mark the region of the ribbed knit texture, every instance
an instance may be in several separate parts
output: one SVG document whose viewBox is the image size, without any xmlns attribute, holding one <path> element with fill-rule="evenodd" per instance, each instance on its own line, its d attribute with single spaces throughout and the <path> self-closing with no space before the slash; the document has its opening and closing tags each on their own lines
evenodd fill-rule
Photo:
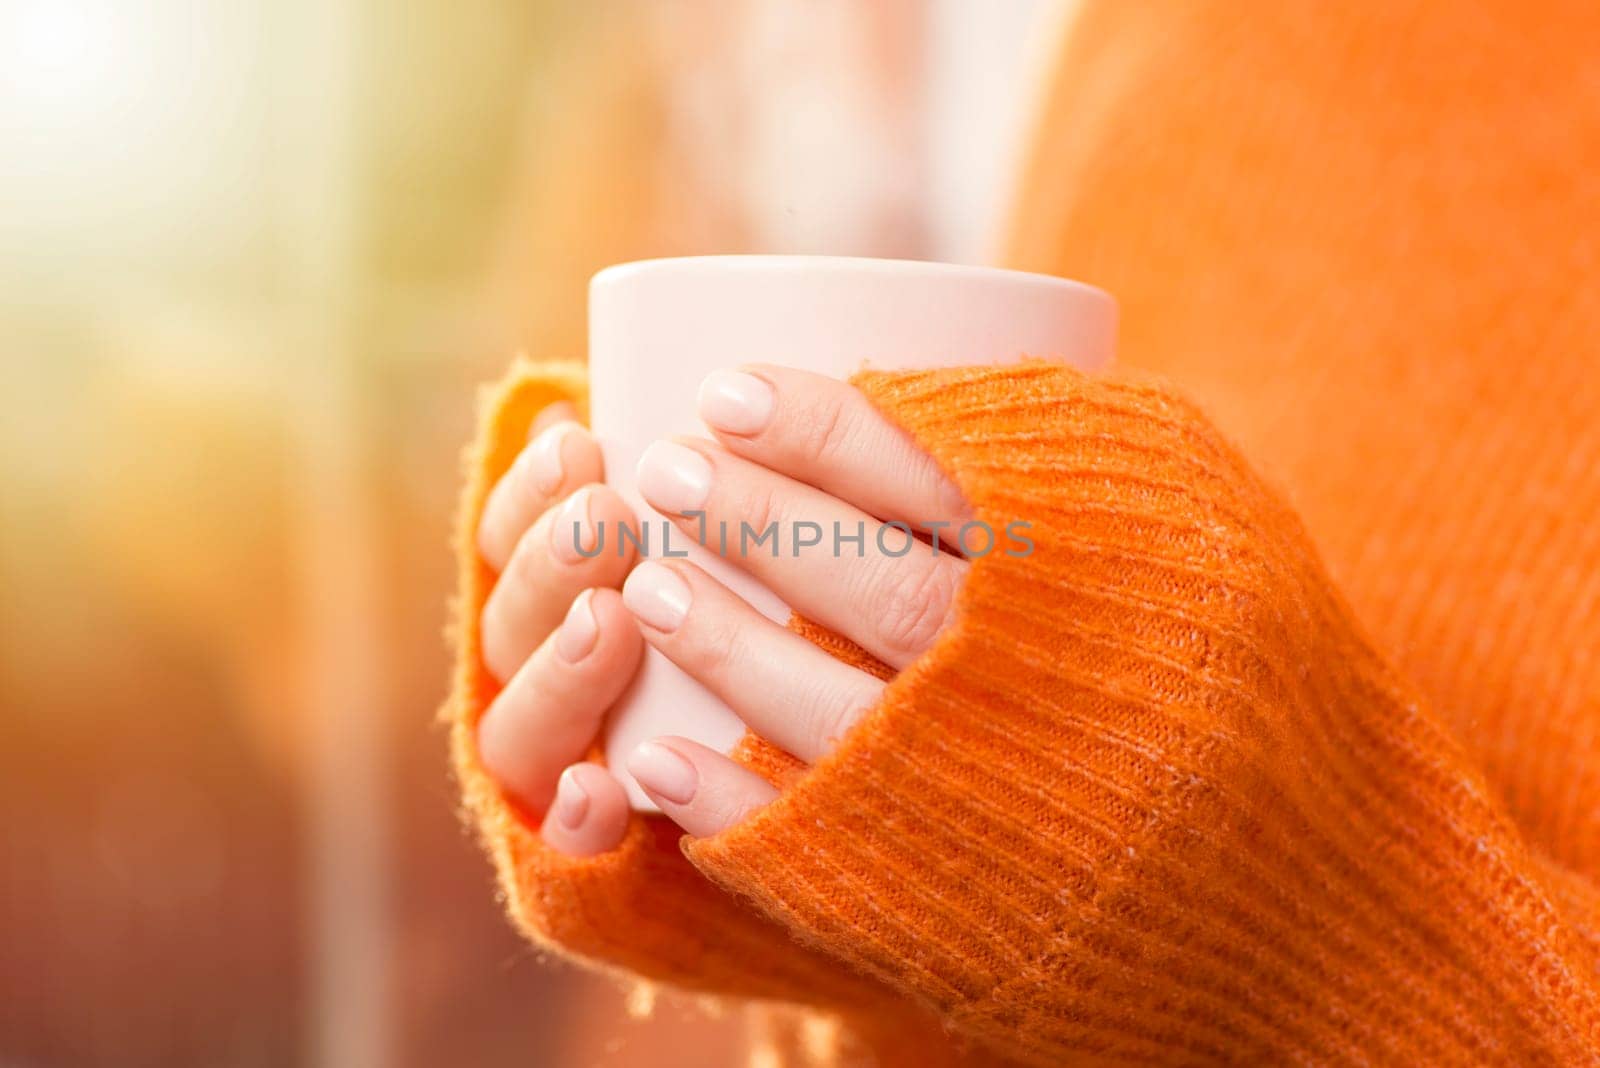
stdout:
<svg viewBox="0 0 1600 1068">
<path fill-rule="evenodd" d="M 1581 154 L 1600 139 L 1592 8 L 1573 0 L 1297 5 L 1208 0 L 1169 6 L 1088 1 L 1051 87 L 1011 233 L 1009 264 L 1096 281 L 1123 303 L 1123 365 L 1158 373 L 1177 390 L 1123 374 L 1099 381 L 1044 367 L 860 378 L 861 387 L 952 474 L 986 519 L 1031 521 L 1037 552 L 975 562 L 954 625 L 829 759 L 810 771 L 755 743 L 741 756 L 785 787 L 782 799 L 741 828 L 682 848 L 670 827 L 640 819 L 621 852 L 582 862 L 552 857 L 477 768 L 470 727 L 494 691 L 477 661 L 476 615 L 490 582 L 468 537 L 489 482 L 508 464 L 535 409 L 556 392 L 583 393 L 578 370 L 518 369 L 489 403 L 462 514 L 463 611 L 453 715 L 461 781 L 523 928 L 556 951 L 693 989 L 802 1001 L 844 1021 L 830 1030 L 781 1018 L 768 1033 L 795 1063 L 876 1058 L 878 1064 L 1239 1063 L 1588 1064 L 1600 1053 L 1600 306 L 1591 295 L 1600 174 Z M 799 620 L 797 627 L 846 659 L 860 654 Z"/>
<path fill-rule="evenodd" d="M 479 697 L 457 702 L 457 758 L 521 923 L 547 944 L 697 988 L 842 1005 L 889 990 L 914 1013 L 932 1016 L 974 1057 L 1048 1065 L 1068 1059 L 1568 1064 L 1594 1059 L 1600 1036 L 1594 888 L 1578 879 L 1553 879 L 1490 797 L 1480 774 L 1418 696 L 1367 644 L 1328 583 L 1300 527 L 1196 410 L 1159 387 L 1087 379 L 1055 364 L 859 377 L 858 384 L 944 466 L 991 526 L 1026 520 L 1037 549 L 1026 558 L 994 553 L 973 562 L 955 621 L 932 651 L 893 680 L 881 705 L 830 755 L 748 823 L 684 849 L 705 880 L 685 865 L 661 821 L 639 819 L 623 852 L 587 862 L 554 858 L 483 781 L 472 754 L 471 724 L 489 694 L 468 626 L 461 678 Z M 497 408 L 504 442 L 517 442 L 539 391 L 512 388 L 524 401 Z M 477 475 L 478 494 L 514 451 L 501 445 Z"/>
<path fill-rule="evenodd" d="M 1370 4 L 1300 4 L 1245 0 L 1191 0 L 1182 4 L 1087 1 L 1060 56 L 1008 238 L 1007 265 L 1091 280 L 1115 293 L 1122 309 L 1119 362 L 1169 379 L 1200 405 L 1289 499 L 1364 626 L 1455 732 L 1531 841 L 1570 868 L 1600 880 L 1600 332 L 1594 280 L 1600 267 L 1600 192 L 1600 54 L 1595 6 L 1585 0 L 1392 0 Z"/>
</svg>

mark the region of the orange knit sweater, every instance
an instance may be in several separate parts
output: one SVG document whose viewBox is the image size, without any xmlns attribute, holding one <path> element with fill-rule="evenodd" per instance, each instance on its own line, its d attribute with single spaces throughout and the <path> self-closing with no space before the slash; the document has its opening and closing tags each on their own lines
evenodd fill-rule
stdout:
<svg viewBox="0 0 1600 1068">
<path fill-rule="evenodd" d="M 488 485 L 509 463 L 536 408 L 560 395 L 583 399 L 581 367 L 519 366 L 489 399 L 462 512 L 459 664 L 451 707 L 456 767 L 519 924 L 555 951 L 684 988 L 810 1005 L 842 1025 L 827 1056 L 892 1064 L 1226 1063 L 1571 1064 L 1600 1062 L 1600 306 L 1587 292 L 1600 178 L 1580 152 L 1600 140 L 1600 68 L 1580 3 L 1276 5 L 1201 0 L 1183 5 L 1090 4 L 1060 65 L 1012 240 L 1012 263 L 1095 280 L 1123 299 L 1126 363 L 1141 369 L 1094 380 L 1049 365 L 858 377 L 859 386 L 943 465 L 990 524 L 1028 519 L 1037 551 L 974 561 L 954 624 L 826 761 L 801 774 L 756 744 L 744 756 L 784 785 L 780 800 L 732 832 L 687 844 L 663 821 L 637 819 L 620 851 L 581 861 L 551 855 L 478 767 L 472 727 L 494 691 L 478 660 L 477 614 L 493 577 L 474 557 L 470 534 Z"/>
</svg>

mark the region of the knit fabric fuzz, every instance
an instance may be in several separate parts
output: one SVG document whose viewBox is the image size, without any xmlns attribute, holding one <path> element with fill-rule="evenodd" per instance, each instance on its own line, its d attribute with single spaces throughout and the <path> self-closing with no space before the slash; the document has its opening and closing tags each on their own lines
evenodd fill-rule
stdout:
<svg viewBox="0 0 1600 1068">
<path fill-rule="evenodd" d="M 514 457 L 534 413 L 556 395 L 583 397 L 578 369 L 519 367 L 491 400 L 469 468 L 458 543 L 462 576 L 455 689 L 447 713 L 468 808 L 495 860 L 512 914 L 526 933 L 554 952 L 695 990 L 808 1004 L 836 1016 L 881 1063 L 1215 1063 L 1578 1064 L 1600 1060 L 1600 894 L 1526 844 L 1452 734 L 1364 635 L 1327 577 L 1301 525 L 1196 408 L 1159 383 L 1086 377 L 1056 363 L 858 375 L 854 382 L 948 472 L 993 530 L 1024 521 L 1035 550 L 974 558 L 952 622 L 932 650 L 892 679 L 880 704 L 818 765 L 805 770 L 753 741 L 741 756 L 785 787 L 779 799 L 739 826 L 709 839 L 682 840 L 664 820 L 636 815 L 621 849 L 586 860 L 556 856 L 492 785 L 475 757 L 474 728 L 496 687 L 481 665 L 477 618 L 493 581 L 470 537 L 488 488 Z M 859 658 L 847 645 L 796 620 L 835 656 Z"/>
</svg>

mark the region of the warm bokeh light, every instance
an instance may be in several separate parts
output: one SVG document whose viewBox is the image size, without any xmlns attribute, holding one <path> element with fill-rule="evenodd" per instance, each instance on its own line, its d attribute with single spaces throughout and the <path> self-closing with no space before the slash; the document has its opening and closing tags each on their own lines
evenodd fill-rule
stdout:
<svg viewBox="0 0 1600 1068">
<path fill-rule="evenodd" d="M 59 131 L 79 127 L 103 133 L 96 121 L 107 109 L 143 92 L 159 69 L 157 52 L 164 40 L 161 27 L 141 5 L 119 4 L 105 0 L 15 0 L 0 17 L 0 74 L 13 119 L 19 125 L 33 122 Z"/>
<path fill-rule="evenodd" d="M 443 625 L 458 452 L 470 426 L 475 388 L 518 350 L 565 355 L 583 350 L 583 287 L 590 272 L 615 260 L 706 251 L 830 252 L 976 259 L 998 188 L 1041 0 L 976 8 L 933 0 L 738 0 L 377 4 L 364 0 L 0 0 L 0 743 L 0 1062 L 22 1065 L 707 1065 L 725 1063 L 739 1021 L 666 1000 L 635 1022 L 609 983 L 541 965 L 500 916 L 485 863 L 460 827 L 433 712 L 444 691 Z"/>
<path fill-rule="evenodd" d="M 49 106 L 62 100 L 93 99 L 97 94 L 93 91 L 107 81 L 118 56 L 116 26 L 107 16 L 115 16 L 115 7 L 105 4 L 33 2 L 16 5 L 5 22 L 4 45 L 0 60 L 5 65 L 7 90 L 21 106 Z"/>
</svg>

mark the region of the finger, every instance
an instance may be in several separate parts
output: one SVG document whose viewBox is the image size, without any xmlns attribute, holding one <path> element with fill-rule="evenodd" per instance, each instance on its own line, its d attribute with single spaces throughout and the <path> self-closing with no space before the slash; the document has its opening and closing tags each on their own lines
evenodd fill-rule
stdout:
<svg viewBox="0 0 1600 1068">
<path fill-rule="evenodd" d="M 585 588 L 618 586 L 634 561 L 636 543 L 619 535 L 623 526 L 635 526 L 632 511 L 616 492 L 605 485 L 585 485 L 558 507 L 549 510 L 523 535 L 487 599 L 482 613 L 483 663 L 497 680 L 507 680 L 561 620 L 575 596 Z"/>
<path fill-rule="evenodd" d="M 939 548 L 918 542 L 904 528 L 886 527 L 867 514 L 825 492 L 738 457 L 707 441 L 659 441 L 646 448 L 637 469 L 637 485 L 643 497 L 694 539 L 718 552 L 757 578 L 797 612 L 849 638 L 892 667 L 903 667 L 929 648 L 950 617 L 968 564 L 945 547 Z M 996 532 L 974 522 L 959 529 L 958 536 L 974 527 L 983 528 L 974 542 L 987 540 L 993 552 Z"/>
<path fill-rule="evenodd" d="M 579 417 L 575 405 L 567 401 L 559 401 L 547 406 L 538 413 L 529 428 L 528 436 L 530 440 L 536 437 L 547 428 L 561 422 L 579 422 Z"/>
<path fill-rule="evenodd" d="M 624 788 L 607 769 L 592 763 L 579 763 L 569 767 L 561 774 L 553 803 L 541 826 L 542 839 L 556 851 L 569 856 L 586 857 L 610 851 L 621 842 L 628 824 L 629 806 Z"/>
<path fill-rule="evenodd" d="M 623 603 L 639 624 L 645 640 L 723 700 L 754 732 L 810 763 L 823 756 L 878 699 L 885 684 L 877 678 L 834 658 L 801 636 L 769 620 L 698 567 L 686 563 L 645 561 L 630 575 L 623 589 Z"/>
<path fill-rule="evenodd" d="M 776 798 L 779 792 L 767 781 L 718 752 L 685 738 L 662 738 L 642 744 L 629 757 L 626 768 L 660 809 L 691 835 L 703 838 L 734 826 Z"/>
<path fill-rule="evenodd" d="M 831 494 L 878 518 L 904 520 L 919 529 L 938 529 L 935 524 L 961 525 L 972 517 L 971 508 L 956 485 L 907 433 L 892 423 L 849 383 L 817 374 L 769 365 L 755 365 L 741 369 L 715 372 L 701 383 L 698 413 L 728 450 Z"/>
<path fill-rule="evenodd" d="M 584 485 L 603 479 L 603 464 L 599 447 L 587 430 L 575 422 L 562 421 L 543 429 L 524 449 L 489 494 L 477 529 L 477 543 L 481 557 L 497 571 L 503 570 L 521 536 L 549 506 Z"/>
<path fill-rule="evenodd" d="M 593 590 L 575 599 L 559 629 L 540 647 L 493 701 L 477 725 L 480 759 L 493 778 L 531 812 L 543 813 L 551 800 L 561 771 L 584 757 L 592 744 L 604 715 L 632 678 L 644 647 L 637 627 L 614 590 Z"/>
</svg>

